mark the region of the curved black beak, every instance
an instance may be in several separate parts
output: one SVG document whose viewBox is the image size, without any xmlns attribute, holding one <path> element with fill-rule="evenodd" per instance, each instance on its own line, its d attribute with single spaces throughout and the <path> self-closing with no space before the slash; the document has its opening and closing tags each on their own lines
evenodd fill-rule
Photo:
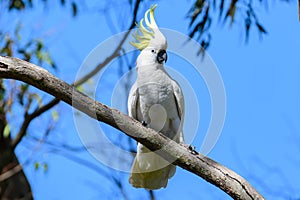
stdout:
<svg viewBox="0 0 300 200">
<path fill-rule="evenodd" d="M 166 63 L 167 59 L 167 55 L 166 50 L 160 50 L 157 55 L 157 59 L 158 63 L 162 64 L 165 60 Z"/>
</svg>

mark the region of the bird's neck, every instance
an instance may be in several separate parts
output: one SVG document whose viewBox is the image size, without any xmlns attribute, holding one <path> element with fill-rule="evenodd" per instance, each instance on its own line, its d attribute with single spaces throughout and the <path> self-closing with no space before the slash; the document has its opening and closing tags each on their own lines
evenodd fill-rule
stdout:
<svg viewBox="0 0 300 200">
<path fill-rule="evenodd" d="M 159 64 L 155 63 L 156 64 L 139 65 L 137 67 L 137 74 L 143 75 L 147 74 L 145 75 L 151 76 L 152 73 L 156 73 L 157 72 L 161 73 L 165 73 L 165 69 L 163 64 Z"/>
</svg>

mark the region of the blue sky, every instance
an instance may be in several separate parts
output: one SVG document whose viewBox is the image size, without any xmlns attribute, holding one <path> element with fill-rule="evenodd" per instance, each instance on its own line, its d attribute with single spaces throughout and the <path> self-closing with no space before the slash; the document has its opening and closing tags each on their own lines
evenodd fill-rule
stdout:
<svg viewBox="0 0 300 200">
<path fill-rule="evenodd" d="M 300 62 L 298 50 L 300 43 L 299 35 L 300 31 L 299 26 L 296 1 L 290 4 L 280 3 L 271 4 L 267 12 L 259 7 L 259 16 L 269 33 L 260 41 L 256 31 L 252 31 L 248 45 L 243 44 L 243 35 L 239 22 L 230 29 L 226 26 L 215 24 L 212 29 L 213 40 L 208 52 L 218 68 L 222 77 L 226 91 L 227 103 L 226 119 L 222 133 L 216 145 L 208 156 L 235 171 L 244 177 L 268 199 L 293 199 L 300 198 L 299 173 L 300 157 L 300 127 L 298 122 L 300 118 L 300 78 Z M 34 197 L 38 199 L 64 199 L 68 198 L 83 199 L 93 199 L 102 197 L 102 199 L 120 199 L 114 187 L 108 179 L 100 175 L 101 170 L 109 173 L 113 173 L 87 152 L 80 152 L 55 151 L 52 149 L 61 149 L 33 143 L 28 137 L 17 147 L 17 153 L 22 163 L 29 157 L 33 161 L 25 165 L 25 171 L 32 186 Z M 22 17 L 25 33 L 43 37 L 59 68 L 55 75 L 68 82 L 72 82 L 75 78 L 77 72 L 84 60 L 95 47 L 112 35 L 125 30 L 128 25 L 125 21 L 121 27 L 107 29 L 107 18 L 95 12 L 88 13 L 84 12 L 74 19 L 70 17 L 68 12 L 57 5 L 49 10 L 37 7 L 31 11 L 16 15 L 12 14 L 16 19 L 15 24 Z M 195 175 L 178 168 L 176 175 L 171 179 L 167 188 L 155 192 L 157 199 L 180 199 L 188 197 L 188 199 L 230 199 L 226 194 Z M 191 5 L 191 1 L 180 2 L 172 1 L 172 9 L 170 9 L 170 1 L 165 0 L 159 2 L 156 12 L 158 26 L 186 33 L 189 21 L 185 17 L 187 12 Z M 60 114 L 60 120 L 47 140 L 53 143 L 74 146 L 83 146 L 74 124 L 71 108 L 63 103 L 56 107 Z M 200 104 L 201 117 L 199 134 L 193 142 L 196 147 L 200 148 L 204 136 L 200 134 L 208 127 L 210 112 L 210 105 L 203 81 L 191 79 L 191 84 L 199 88 L 197 95 L 204 100 Z M 132 199 L 145 196 L 144 191 L 133 189 L 126 181 L 128 174 L 121 173 L 127 194 Z M 30 128 L 30 132 L 34 135 L 41 135 L 40 131 L 46 117 L 34 121 Z M 130 11 L 121 7 L 121 0 L 117 8 L 119 12 L 111 12 L 111 19 L 116 25 L 117 17 L 124 16 Z M 47 163 L 48 167 L 47 172 L 34 169 L 34 162 Z M 97 99 L 109 102 L 105 97 L 105 88 L 96 94 Z M 114 134 L 115 130 L 104 125 L 104 129 L 110 134 Z M 90 168 L 80 164 L 83 160 L 89 162 Z M 170 56 L 168 63 L 176 65 Z M 147 8 L 142 7 L 139 18 Z M 104 86 L 108 92 L 113 85 Z M 75 156 L 78 162 L 73 162 Z"/>
</svg>

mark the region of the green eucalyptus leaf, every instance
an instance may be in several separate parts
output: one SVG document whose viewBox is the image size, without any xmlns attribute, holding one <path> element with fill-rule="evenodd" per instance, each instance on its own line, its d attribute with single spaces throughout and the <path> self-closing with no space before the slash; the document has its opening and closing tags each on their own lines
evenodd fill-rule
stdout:
<svg viewBox="0 0 300 200">
<path fill-rule="evenodd" d="M 3 134 L 4 138 L 8 138 L 10 135 L 10 125 L 8 124 L 6 124 L 4 130 Z"/>
<path fill-rule="evenodd" d="M 57 111 L 56 110 L 52 110 L 51 114 L 52 118 L 54 121 L 58 121 L 59 117 L 59 115 Z"/>
</svg>

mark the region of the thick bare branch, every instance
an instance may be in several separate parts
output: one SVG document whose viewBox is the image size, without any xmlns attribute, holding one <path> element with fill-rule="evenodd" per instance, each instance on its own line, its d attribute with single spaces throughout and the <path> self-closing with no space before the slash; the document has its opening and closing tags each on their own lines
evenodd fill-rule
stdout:
<svg viewBox="0 0 300 200">
<path fill-rule="evenodd" d="M 34 86 L 54 96 L 93 118 L 108 124 L 123 132 L 137 141 L 154 151 L 159 149 L 164 152 L 163 156 L 168 157 L 176 158 L 175 164 L 199 176 L 218 187 L 235 199 L 264 199 L 246 180 L 237 174 L 218 163 L 201 154 L 194 155 L 183 146 L 149 128 L 144 127 L 142 124 L 119 111 L 102 104 L 92 99 L 75 89 L 75 88 L 54 76 L 44 69 L 35 65 L 19 59 L 0 56 L 0 78 L 14 79 L 22 81 Z"/>
</svg>

